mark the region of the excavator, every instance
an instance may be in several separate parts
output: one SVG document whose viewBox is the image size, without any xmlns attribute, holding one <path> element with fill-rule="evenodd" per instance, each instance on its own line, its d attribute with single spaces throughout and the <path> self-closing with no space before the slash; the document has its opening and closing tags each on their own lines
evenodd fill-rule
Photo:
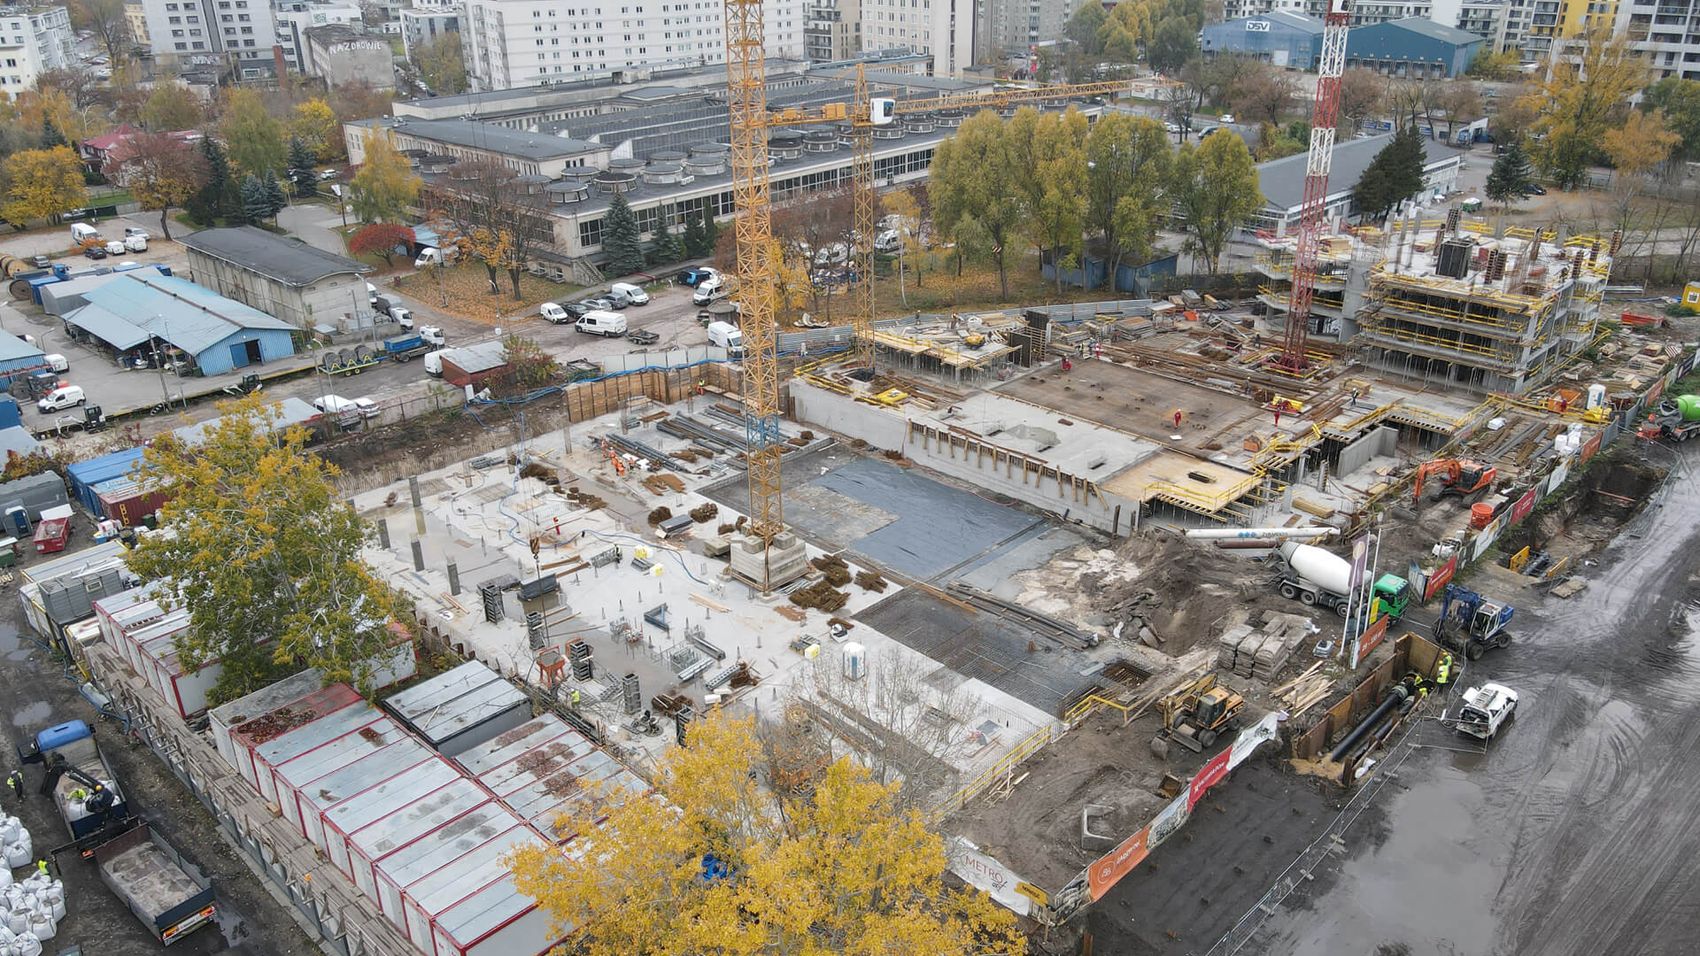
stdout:
<svg viewBox="0 0 1700 956">
<path fill-rule="evenodd" d="M 1244 698 L 1230 688 L 1219 685 L 1213 671 L 1158 699 L 1155 705 L 1163 726 L 1151 743 L 1152 753 L 1161 758 L 1167 758 L 1169 741 L 1173 740 L 1197 753 L 1214 744 L 1221 734 L 1236 727 L 1238 718 L 1245 705 Z"/>
<path fill-rule="evenodd" d="M 1497 468 L 1472 460 L 1451 458 L 1431 460 L 1420 465 L 1415 475 L 1413 501 L 1420 505 L 1425 482 L 1433 475 L 1440 485 L 1431 499 L 1436 500 L 1450 496 L 1462 497 L 1468 504 L 1476 497 L 1490 490 L 1497 476 Z"/>
</svg>

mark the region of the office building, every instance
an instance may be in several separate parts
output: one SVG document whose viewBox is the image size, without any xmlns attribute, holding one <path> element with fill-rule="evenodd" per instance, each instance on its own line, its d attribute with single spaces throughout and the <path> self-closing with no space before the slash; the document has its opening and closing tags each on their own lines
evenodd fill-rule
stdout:
<svg viewBox="0 0 1700 956">
<path fill-rule="evenodd" d="M 50 70 L 72 68 L 76 63 L 74 52 L 75 38 L 66 7 L 36 7 L 0 6 L 0 92 L 12 96 L 33 88 L 40 73 Z"/>
</svg>

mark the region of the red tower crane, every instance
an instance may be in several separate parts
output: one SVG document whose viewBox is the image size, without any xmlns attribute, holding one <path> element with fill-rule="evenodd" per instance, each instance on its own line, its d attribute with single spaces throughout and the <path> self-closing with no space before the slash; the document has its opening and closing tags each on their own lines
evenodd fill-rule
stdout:
<svg viewBox="0 0 1700 956">
<path fill-rule="evenodd" d="M 1298 374 L 1306 367 L 1306 347 L 1322 229 L 1324 224 L 1328 184 L 1335 140 L 1351 0 L 1328 0 L 1307 158 L 1304 192 L 1299 219 L 1282 353 L 1278 361 L 1282 368 Z"/>
</svg>

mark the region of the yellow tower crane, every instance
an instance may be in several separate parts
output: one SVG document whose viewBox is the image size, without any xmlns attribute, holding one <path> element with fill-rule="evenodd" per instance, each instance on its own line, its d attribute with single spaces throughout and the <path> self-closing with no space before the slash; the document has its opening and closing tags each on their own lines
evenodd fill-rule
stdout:
<svg viewBox="0 0 1700 956">
<path fill-rule="evenodd" d="M 853 361 L 869 365 L 872 357 L 871 322 L 874 315 L 873 256 L 877 202 L 872 143 L 874 127 L 891 124 L 898 116 L 942 111 L 1003 107 L 1020 103 L 1130 92 L 1127 81 L 1007 88 L 988 93 L 910 100 L 871 97 L 862 66 L 856 70 L 854 102 L 768 111 L 766 97 L 762 0 L 724 0 L 728 77 L 732 188 L 736 209 L 735 232 L 744 350 L 742 392 L 748 442 L 749 535 L 769 549 L 784 529 L 782 497 L 780 412 L 776 353 L 776 276 L 779 254 L 772 232 L 767 143 L 770 129 L 813 124 L 850 124 L 852 143 L 854 257 L 859 285 L 853 304 Z M 765 590 L 784 584 L 764 557 L 758 574 L 747 567 L 742 576 Z"/>
</svg>

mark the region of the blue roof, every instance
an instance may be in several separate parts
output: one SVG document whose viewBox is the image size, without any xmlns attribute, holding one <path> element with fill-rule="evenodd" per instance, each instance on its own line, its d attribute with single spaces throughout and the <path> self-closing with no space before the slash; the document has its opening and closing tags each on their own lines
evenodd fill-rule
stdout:
<svg viewBox="0 0 1700 956">
<path fill-rule="evenodd" d="M 20 338 L 8 333 L 0 332 L 0 362 L 22 359 L 39 358 L 45 354 L 42 350 L 25 342 Z"/>
<path fill-rule="evenodd" d="M 75 483 L 91 486 L 111 479 L 130 475 L 137 467 L 143 456 L 143 448 L 137 447 L 74 463 L 66 468 L 67 476 Z"/>
<path fill-rule="evenodd" d="M 154 336 L 194 356 L 242 330 L 293 331 L 293 326 L 251 307 L 178 277 L 136 272 L 91 290 L 83 295 L 89 304 L 65 315 L 66 321 L 93 334 L 119 350 L 133 348 Z"/>
</svg>

